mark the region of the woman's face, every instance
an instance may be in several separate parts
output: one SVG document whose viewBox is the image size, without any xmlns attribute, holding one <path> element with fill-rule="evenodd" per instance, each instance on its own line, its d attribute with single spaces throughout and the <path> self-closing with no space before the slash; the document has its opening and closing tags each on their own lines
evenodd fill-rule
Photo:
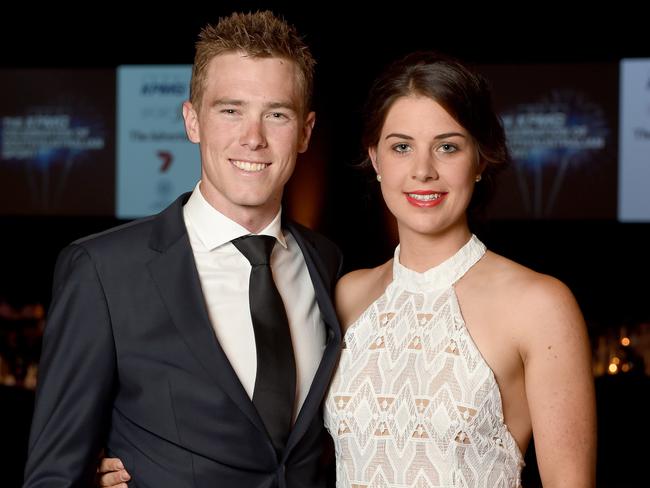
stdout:
<svg viewBox="0 0 650 488">
<path fill-rule="evenodd" d="M 385 202 L 397 221 L 401 240 L 410 232 L 431 235 L 439 235 L 447 231 L 467 229 L 466 211 L 473 193 L 476 177 L 482 170 L 479 160 L 477 147 L 472 137 L 440 104 L 428 97 L 414 95 L 398 98 L 387 113 L 377 146 L 368 150 L 375 169 L 381 177 L 381 189 Z"/>
</svg>

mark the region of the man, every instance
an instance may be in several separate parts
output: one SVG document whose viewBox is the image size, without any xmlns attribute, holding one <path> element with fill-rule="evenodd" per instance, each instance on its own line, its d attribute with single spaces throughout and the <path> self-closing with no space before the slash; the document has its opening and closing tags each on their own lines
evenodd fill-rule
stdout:
<svg viewBox="0 0 650 488">
<path fill-rule="evenodd" d="M 338 356 L 340 331 L 329 296 L 341 268 L 340 253 L 332 243 L 301 226 L 281 219 L 281 200 L 284 186 L 292 173 L 298 153 L 306 151 L 316 116 L 309 110 L 314 60 L 294 29 L 268 12 L 234 14 L 201 31 L 192 74 L 190 101 L 182 107 L 188 139 L 200 146 L 202 174 L 194 193 L 184 195 L 158 215 L 74 242 L 62 252 L 55 271 L 53 301 L 45 333 L 40 375 L 24 487 L 89 486 L 92 481 L 102 447 L 108 456 L 120 458 L 136 486 L 323 487 L 326 476 L 321 458 L 325 439 L 320 405 Z M 246 242 L 264 243 L 268 265 L 251 257 Z M 262 295 L 276 287 L 287 314 Z M 285 317 L 283 326 L 266 324 L 263 330 L 260 322 L 274 322 L 276 315 Z M 240 239 L 248 234 L 272 236 Z M 257 301 L 267 302 L 260 314 Z"/>
</svg>

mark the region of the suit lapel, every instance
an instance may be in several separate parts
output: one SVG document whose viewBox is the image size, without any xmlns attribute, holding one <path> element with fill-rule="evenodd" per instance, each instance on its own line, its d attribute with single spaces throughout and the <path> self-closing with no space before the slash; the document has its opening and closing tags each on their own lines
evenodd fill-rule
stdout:
<svg viewBox="0 0 650 488">
<path fill-rule="evenodd" d="M 149 263 L 149 270 L 174 324 L 183 339 L 210 377 L 217 382 L 224 391 L 260 431 L 266 432 L 259 415 L 253 405 L 216 338 L 209 319 L 192 251 L 183 218 L 182 207 L 190 194 L 184 194 L 156 218 L 150 244 L 160 254 Z"/>
<path fill-rule="evenodd" d="M 288 222 L 285 226 L 293 235 L 302 251 L 315 291 L 317 302 L 326 327 L 326 346 L 321 360 L 304 403 L 300 411 L 287 443 L 285 451 L 285 457 L 304 434 L 312 422 L 315 415 L 319 415 L 322 401 L 338 360 L 341 340 L 340 327 L 333 306 L 330 293 L 330 287 L 325 284 L 329 282 L 329 278 L 323 276 L 325 268 L 315 246 L 296 226 Z"/>
</svg>

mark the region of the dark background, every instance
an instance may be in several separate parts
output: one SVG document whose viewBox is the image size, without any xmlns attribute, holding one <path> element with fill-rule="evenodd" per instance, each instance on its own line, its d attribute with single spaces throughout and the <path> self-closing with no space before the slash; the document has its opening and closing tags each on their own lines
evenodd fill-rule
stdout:
<svg viewBox="0 0 650 488">
<path fill-rule="evenodd" d="M 360 109 L 371 81 L 388 61 L 415 49 L 435 49 L 476 64 L 541 64 L 618 63 L 623 57 L 650 57 L 647 17 L 640 14 L 641 4 L 599 8 L 592 4 L 581 10 L 570 10 L 563 4 L 536 3 L 509 8 L 477 7 L 462 2 L 436 2 L 425 8 L 415 3 L 393 2 L 383 7 L 311 2 L 293 5 L 270 2 L 217 2 L 205 6 L 186 4 L 164 7 L 159 2 L 142 5 L 86 4 L 74 10 L 66 7 L 17 6 L 14 14 L 0 14 L 0 68 L 114 68 L 121 64 L 191 64 L 198 29 L 232 11 L 269 7 L 283 15 L 303 33 L 318 62 L 314 106 L 318 116 L 314 143 L 302 164 L 316 164 L 324 177 L 305 189 L 294 183 L 292 195 L 319 195 L 317 216 L 306 222 L 332 238 L 343 248 L 348 269 L 377 265 L 391 256 L 395 243 L 389 236 L 382 204 L 365 177 L 349 167 L 360 158 Z M 586 317 L 592 339 L 618 327 L 650 320 L 648 298 L 650 224 L 624 224 L 611 220 L 528 220 L 485 221 L 475 229 L 484 242 L 493 250 L 534 269 L 560 278 L 572 289 Z M 65 244 L 81 236 L 122 223 L 113 217 L 0 216 L 0 296 L 13 303 L 49 303 L 52 271 L 56 255 Z M 647 405 L 642 395 L 647 388 L 647 378 L 605 378 L 598 382 L 599 406 L 599 486 L 642 486 L 648 476 L 641 457 L 643 441 L 648 439 Z M 29 393 L 8 389 L 7 400 L 0 401 L 0 463 L 5 481 L 0 486 L 19 486 L 31 406 Z M 288 208 L 299 214 L 300 198 L 292 196 Z M 528 486 L 535 486 L 535 465 L 531 459 Z"/>
</svg>

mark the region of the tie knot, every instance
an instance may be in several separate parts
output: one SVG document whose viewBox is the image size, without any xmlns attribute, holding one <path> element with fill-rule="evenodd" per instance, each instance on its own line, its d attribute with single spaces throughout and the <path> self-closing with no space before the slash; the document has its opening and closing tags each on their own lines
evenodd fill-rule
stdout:
<svg viewBox="0 0 650 488">
<path fill-rule="evenodd" d="M 261 265 L 268 265 L 270 261 L 270 256 L 276 242 L 276 238 L 268 235 L 248 235 L 233 240 L 232 243 L 248 260 L 252 266 Z"/>
</svg>

